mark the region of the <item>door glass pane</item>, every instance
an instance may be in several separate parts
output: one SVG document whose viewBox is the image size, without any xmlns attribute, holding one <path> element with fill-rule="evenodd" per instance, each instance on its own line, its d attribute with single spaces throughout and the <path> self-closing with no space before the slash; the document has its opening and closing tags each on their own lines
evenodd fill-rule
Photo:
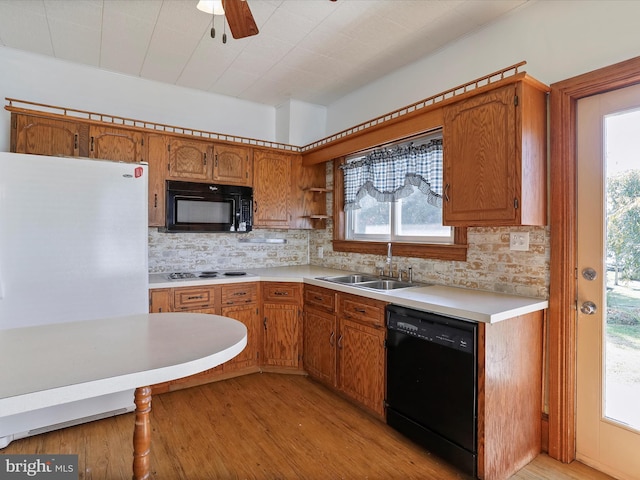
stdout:
<svg viewBox="0 0 640 480">
<path fill-rule="evenodd" d="M 606 289 L 605 342 L 605 399 L 604 415 L 610 419 L 640 430 L 640 110 L 623 112 L 605 117 L 605 144 L 607 199 L 606 269 L 607 275 Z"/>
</svg>

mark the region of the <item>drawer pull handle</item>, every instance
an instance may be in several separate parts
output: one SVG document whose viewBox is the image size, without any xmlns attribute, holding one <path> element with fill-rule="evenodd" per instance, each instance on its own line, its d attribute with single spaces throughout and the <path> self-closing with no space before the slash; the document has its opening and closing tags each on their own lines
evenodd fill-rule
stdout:
<svg viewBox="0 0 640 480">
<path fill-rule="evenodd" d="M 275 291 L 274 294 L 274 295 L 279 296 L 287 296 L 288 294 L 288 292 Z"/>
<path fill-rule="evenodd" d="M 244 296 L 248 294 L 248 292 L 244 291 L 246 292 L 237 292 L 232 295 L 236 296 Z"/>
<path fill-rule="evenodd" d="M 323 301 L 323 298 L 318 296 L 316 296 L 315 295 L 314 300 L 319 301 Z"/>
<path fill-rule="evenodd" d="M 188 300 L 203 299 L 205 297 L 201 296 L 189 296 L 191 297 L 187 297 L 187 301 Z"/>
<path fill-rule="evenodd" d="M 353 309 L 358 313 L 364 314 L 366 313 L 366 309 L 356 308 Z"/>
</svg>

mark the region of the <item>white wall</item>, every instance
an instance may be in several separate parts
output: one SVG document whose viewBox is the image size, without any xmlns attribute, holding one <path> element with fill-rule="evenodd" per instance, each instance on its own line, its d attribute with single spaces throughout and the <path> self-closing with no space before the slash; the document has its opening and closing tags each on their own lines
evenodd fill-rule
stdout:
<svg viewBox="0 0 640 480">
<path fill-rule="evenodd" d="M 637 25 L 640 14 L 640 1 L 533 0 L 494 24 L 466 37 L 434 54 L 397 71 L 346 96 L 329 106 L 327 110 L 327 135 L 335 133 L 521 61 L 527 60 L 524 70 L 532 76 L 548 85 L 564 79 L 640 55 L 640 30 Z"/>
<path fill-rule="evenodd" d="M 184 88 L 115 73 L 0 46 L 0 97 L 3 101 L 6 97 L 154 122 L 270 141 L 275 141 L 275 111 L 273 107 L 236 99 L 231 97 Z M 10 113 L 3 109 L 0 115 L 0 151 L 9 151 Z"/>
<path fill-rule="evenodd" d="M 326 117 L 327 113 L 326 107 L 292 99 L 277 107 L 276 112 L 276 138 L 278 142 L 299 146 L 303 146 L 325 136 Z"/>
</svg>

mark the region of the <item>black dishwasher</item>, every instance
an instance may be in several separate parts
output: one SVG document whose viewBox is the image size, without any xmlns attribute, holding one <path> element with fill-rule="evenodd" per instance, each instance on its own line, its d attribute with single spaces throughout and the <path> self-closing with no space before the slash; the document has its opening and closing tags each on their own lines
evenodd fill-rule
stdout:
<svg viewBox="0 0 640 480">
<path fill-rule="evenodd" d="M 426 312 L 390 305 L 387 309 L 387 423 L 392 427 L 431 452 L 446 460 L 464 472 L 475 477 L 477 473 L 477 324 Z"/>
</svg>

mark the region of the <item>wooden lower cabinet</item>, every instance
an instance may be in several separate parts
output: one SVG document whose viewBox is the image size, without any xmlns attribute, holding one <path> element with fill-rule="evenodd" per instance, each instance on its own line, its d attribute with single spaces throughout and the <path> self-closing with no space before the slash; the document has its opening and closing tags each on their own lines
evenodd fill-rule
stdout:
<svg viewBox="0 0 640 480">
<path fill-rule="evenodd" d="M 384 406 L 386 378 L 386 354 L 384 342 L 386 337 L 385 318 L 385 309 L 386 303 L 354 295 L 339 293 L 337 305 L 338 328 L 339 334 L 337 344 L 337 386 L 339 390 L 380 417 L 384 417 L 385 411 Z"/>
<path fill-rule="evenodd" d="M 247 282 L 213 286 L 190 287 L 150 290 L 150 312 L 154 313 L 166 311 L 223 315 L 241 321 L 247 328 L 247 345 L 242 352 L 231 360 L 212 369 L 187 377 L 152 386 L 154 395 L 155 394 L 210 382 L 222 378 L 232 377 L 240 374 L 259 371 L 259 361 L 261 341 L 261 329 L 258 298 L 258 284 Z"/>
<path fill-rule="evenodd" d="M 268 282 L 262 284 L 263 318 L 263 353 L 262 364 L 266 367 L 272 367 L 276 369 L 290 369 L 298 371 L 302 365 L 302 322 L 301 318 L 302 298 L 302 283 Z"/>
<path fill-rule="evenodd" d="M 384 314 L 386 303 L 354 295 L 338 293 L 319 287 L 307 285 L 305 289 L 304 356 L 304 368 L 310 376 L 334 388 L 360 405 L 382 418 L 384 417 L 385 381 L 385 345 L 386 331 L 384 323 Z"/>
<path fill-rule="evenodd" d="M 305 302 L 304 327 L 304 350 L 303 365 L 306 372 L 315 379 L 332 387 L 336 387 L 336 360 L 337 322 L 336 315 L 312 308 L 307 308 Z"/>
<path fill-rule="evenodd" d="M 353 321 L 340 318 L 339 322 L 338 355 L 338 371 L 337 380 L 338 388 L 345 394 L 382 417 L 384 416 L 385 382 L 385 329 L 372 327 Z"/>
<path fill-rule="evenodd" d="M 541 417 L 543 406 L 543 335 L 544 311 L 538 311 L 490 324 L 480 323 L 478 345 L 478 478 L 489 480 L 506 480 L 534 459 L 541 451 Z"/>
<path fill-rule="evenodd" d="M 150 291 L 149 298 L 149 313 L 161 313 L 172 312 L 173 310 L 172 306 L 173 302 L 173 289 L 155 289 Z"/>
<path fill-rule="evenodd" d="M 247 344 L 244 350 L 234 358 L 223 365 L 223 370 L 227 372 L 239 370 L 251 367 L 257 367 L 259 363 L 260 341 L 260 326 L 259 307 L 254 303 L 253 305 L 248 305 L 224 307 L 221 310 L 221 315 L 232 318 L 241 322 L 246 326 L 248 333 Z"/>
</svg>

